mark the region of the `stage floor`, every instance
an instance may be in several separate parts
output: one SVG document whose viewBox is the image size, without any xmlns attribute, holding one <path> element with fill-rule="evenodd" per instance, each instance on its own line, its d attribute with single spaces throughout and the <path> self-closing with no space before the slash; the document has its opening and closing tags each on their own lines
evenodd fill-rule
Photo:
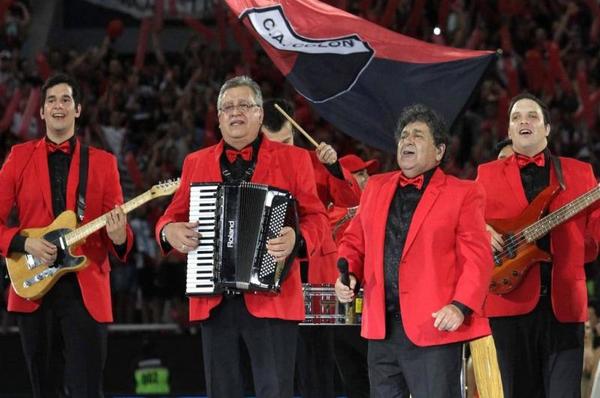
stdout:
<svg viewBox="0 0 600 398">
<path fill-rule="evenodd" d="M 176 325 L 111 325 L 109 331 L 108 353 L 105 372 L 104 396 L 124 398 L 142 397 L 145 395 L 135 395 L 136 385 L 134 374 L 142 359 L 158 358 L 169 371 L 170 395 L 152 395 L 152 397 L 206 397 L 206 391 L 203 369 L 201 338 L 199 329 L 181 329 Z M 0 398 L 28 398 L 30 393 L 29 383 L 18 332 L 15 326 L 0 334 Z M 248 383 L 246 390 L 249 397 L 253 396 L 252 380 L 249 367 L 241 367 Z M 340 397 L 344 395 L 340 380 L 336 376 L 336 392 Z M 247 365 L 250 361 L 244 361 Z"/>
</svg>

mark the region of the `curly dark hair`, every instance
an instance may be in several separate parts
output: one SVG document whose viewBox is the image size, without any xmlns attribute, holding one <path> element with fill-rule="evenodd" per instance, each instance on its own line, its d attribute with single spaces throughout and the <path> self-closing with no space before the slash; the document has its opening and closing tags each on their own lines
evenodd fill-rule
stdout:
<svg viewBox="0 0 600 398">
<path fill-rule="evenodd" d="M 409 124 L 415 122 L 424 122 L 429 128 L 431 133 L 436 147 L 440 146 L 442 144 L 447 146 L 449 139 L 447 126 L 442 116 L 432 109 L 422 104 L 414 104 L 403 109 L 400 115 L 395 132 L 395 139 L 397 144 L 399 142 L 403 129 Z"/>
</svg>

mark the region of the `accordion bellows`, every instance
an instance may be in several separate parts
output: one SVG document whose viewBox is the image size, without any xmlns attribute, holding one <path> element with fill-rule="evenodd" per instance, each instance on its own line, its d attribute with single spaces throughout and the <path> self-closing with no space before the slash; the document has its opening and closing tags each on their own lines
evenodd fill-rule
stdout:
<svg viewBox="0 0 600 398">
<path fill-rule="evenodd" d="M 241 182 L 240 184 L 216 183 L 191 183 L 190 194 L 189 222 L 199 221 L 198 230 L 201 235 L 199 245 L 194 251 L 188 252 L 186 278 L 186 295 L 207 295 L 218 294 L 227 290 L 278 292 L 293 260 L 293 254 L 284 261 L 278 262 L 267 252 L 266 245 L 269 239 L 278 236 L 283 227 L 288 226 L 293 228 L 299 237 L 299 229 L 296 202 L 289 192 L 265 185 Z"/>
</svg>

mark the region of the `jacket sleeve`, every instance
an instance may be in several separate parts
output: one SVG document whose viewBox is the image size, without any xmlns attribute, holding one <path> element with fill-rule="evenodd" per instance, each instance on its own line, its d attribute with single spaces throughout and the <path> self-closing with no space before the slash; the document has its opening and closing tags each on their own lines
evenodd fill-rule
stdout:
<svg viewBox="0 0 600 398">
<path fill-rule="evenodd" d="M 14 236 L 19 232 L 20 228 L 8 226 L 9 218 L 11 212 L 16 202 L 17 189 L 16 176 L 18 172 L 16 155 L 13 148 L 9 154 L 4 164 L 0 170 L 0 255 L 7 257 L 9 253 L 10 244 Z"/>
<path fill-rule="evenodd" d="M 456 234 L 456 262 L 458 269 L 458 279 L 453 300 L 462 303 L 477 313 L 481 313 L 482 307 L 487 294 L 493 268 L 492 252 L 488 234 L 485 229 L 484 211 L 485 205 L 485 194 L 481 186 L 477 183 L 473 183 L 461 204 Z"/>
<path fill-rule="evenodd" d="M 102 213 L 105 214 L 113 210 L 116 205 L 123 205 L 123 196 L 118 169 L 115 156 L 110 155 L 110 162 L 106 165 L 107 169 L 106 173 L 105 191 L 103 195 Z M 117 252 L 113 243 L 108 236 L 105 229 L 103 229 L 103 238 L 113 254 L 123 262 L 125 262 L 130 251 L 133 245 L 133 232 L 128 222 L 126 228 L 126 247 L 124 252 Z"/>
<path fill-rule="evenodd" d="M 189 202 L 191 177 L 196 166 L 196 161 L 193 157 L 187 156 L 184 161 L 182 169 L 181 183 L 174 195 L 171 202 L 163 214 L 156 223 L 155 232 L 155 238 L 160 248 L 163 255 L 167 254 L 173 249 L 168 245 L 163 245 L 161 239 L 160 234 L 163 227 L 167 224 L 173 222 L 185 222 L 189 221 Z"/>
<path fill-rule="evenodd" d="M 344 178 L 339 178 L 333 175 L 324 167 L 322 169 L 326 174 L 327 188 L 329 196 L 329 201 L 333 203 L 335 206 L 348 207 L 358 206 L 360 198 L 360 190 L 357 183 L 351 173 L 340 166 Z"/>
<path fill-rule="evenodd" d="M 359 283 L 363 280 L 364 270 L 365 246 L 365 233 L 364 228 L 369 208 L 365 212 L 365 206 L 373 195 L 372 190 L 374 184 L 369 184 L 362 195 L 357 212 L 350 222 L 341 239 L 338 249 L 338 257 L 343 257 L 347 259 L 349 266 L 349 272 L 355 275 Z"/>
<path fill-rule="evenodd" d="M 313 255 L 316 250 L 320 248 L 322 237 L 326 234 L 330 234 L 330 229 L 325 209 L 317 194 L 316 188 L 315 175 L 309 154 L 304 151 L 295 151 L 297 159 L 289 163 L 291 167 L 295 168 L 294 173 L 295 177 L 294 192 L 292 192 L 296 199 L 298 204 L 298 213 L 300 221 L 300 228 L 302 236 L 306 243 L 307 252 L 309 256 Z"/>
</svg>

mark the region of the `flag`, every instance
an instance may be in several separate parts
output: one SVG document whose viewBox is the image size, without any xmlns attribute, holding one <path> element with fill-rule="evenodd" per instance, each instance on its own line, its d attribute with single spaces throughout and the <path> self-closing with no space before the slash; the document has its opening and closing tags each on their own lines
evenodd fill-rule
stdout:
<svg viewBox="0 0 600 398">
<path fill-rule="evenodd" d="M 422 103 L 438 111 L 450 127 L 458 116 L 492 60 L 496 57 L 494 52 L 459 49 L 426 43 L 397 33 L 316 0 L 225 0 L 231 9 L 258 40 L 270 58 L 296 90 L 308 100 L 320 115 L 343 132 L 374 147 L 395 152 L 394 130 L 401 110 L 411 104 Z"/>
</svg>

